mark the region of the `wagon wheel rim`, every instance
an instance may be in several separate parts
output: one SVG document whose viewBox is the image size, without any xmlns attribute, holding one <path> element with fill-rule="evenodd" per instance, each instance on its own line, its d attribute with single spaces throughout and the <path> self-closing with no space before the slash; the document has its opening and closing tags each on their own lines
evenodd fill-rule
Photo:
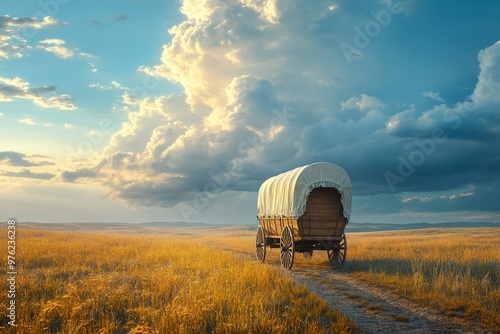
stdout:
<svg viewBox="0 0 500 334">
<path fill-rule="evenodd" d="M 340 266 L 344 264 L 346 258 L 347 248 L 347 243 L 345 233 L 343 233 L 341 241 L 330 249 L 328 251 L 328 258 L 330 263 L 335 267 L 336 267 Z"/>
<path fill-rule="evenodd" d="M 313 255 L 313 249 L 307 251 L 306 250 L 303 254 L 304 259 L 307 260 L 311 260 L 311 259 Z"/>
<path fill-rule="evenodd" d="M 263 228 L 259 225 L 257 229 L 256 238 L 256 256 L 257 258 L 260 262 L 264 262 L 266 254 L 266 240 Z"/>
<path fill-rule="evenodd" d="M 289 270 L 292 268 L 294 259 L 294 247 L 295 249 L 293 234 L 292 230 L 289 226 L 285 226 L 282 232 L 280 240 L 280 258 L 281 264 L 285 269 Z"/>
</svg>

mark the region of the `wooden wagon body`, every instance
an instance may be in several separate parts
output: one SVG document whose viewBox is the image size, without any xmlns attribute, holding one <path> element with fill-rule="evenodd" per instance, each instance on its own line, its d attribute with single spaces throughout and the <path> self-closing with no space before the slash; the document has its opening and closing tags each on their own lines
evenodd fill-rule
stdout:
<svg viewBox="0 0 500 334">
<path fill-rule="evenodd" d="M 291 269 L 295 252 L 304 253 L 305 258 L 312 256 L 314 250 L 326 250 L 331 263 L 335 265 L 343 264 L 346 256 L 347 246 L 344 230 L 349 220 L 352 195 L 351 181 L 347 173 L 340 167 L 334 164 L 326 163 L 317 163 L 300 167 L 273 177 L 264 182 L 260 188 L 258 198 L 258 214 L 257 218 L 259 222 L 256 238 L 256 252 L 258 260 L 265 261 L 266 247 L 280 248 L 280 258 L 282 266 L 287 269 Z"/>
</svg>

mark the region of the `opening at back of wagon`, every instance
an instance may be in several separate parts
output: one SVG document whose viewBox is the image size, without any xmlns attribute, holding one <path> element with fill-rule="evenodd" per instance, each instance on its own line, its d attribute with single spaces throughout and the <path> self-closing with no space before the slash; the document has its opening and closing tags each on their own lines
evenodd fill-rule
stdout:
<svg viewBox="0 0 500 334">
<path fill-rule="evenodd" d="M 313 236 L 316 237 L 341 237 L 346 226 L 347 220 L 343 215 L 344 210 L 341 201 L 341 195 L 337 189 L 328 187 L 320 187 L 312 190 L 307 199 L 306 210 L 299 220 L 299 229 L 303 237 Z"/>
</svg>

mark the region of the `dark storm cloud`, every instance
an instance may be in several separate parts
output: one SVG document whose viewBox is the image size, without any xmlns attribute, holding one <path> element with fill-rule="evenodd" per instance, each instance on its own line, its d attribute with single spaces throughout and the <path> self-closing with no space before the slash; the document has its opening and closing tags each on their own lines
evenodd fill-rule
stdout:
<svg viewBox="0 0 500 334">
<path fill-rule="evenodd" d="M 412 201 L 403 202 L 395 200 L 405 193 L 446 192 L 473 186 L 479 188 L 473 196 L 463 196 L 454 202 L 430 201 L 451 210 L 479 208 L 494 209 L 492 204 L 481 206 L 478 199 L 491 186 L 490 194 L 499 193 L 500 167 L 500 60 L 500 44 L 482 37 L 483 46 L 475 48 L 467 63 L 467 69 L 446 67 L 446 60 L 454 56 L 447 47 L 427 48 L 429 40 L 415 37 L 414 28 L 420 28 L 425 35 L 432 30 L 421 16 L 410 16 L 413 4 L 392 13 L 390 24 L 380 25 L 379 34 L 370 37 L 356 36 L 369 24 L 378 24 L 376 14 L 382 11 L 389 13 L 392 2 L 309 2 L 299 1 L 271 3 L 266 6 L 254 1 L 242 6 L 212 0 L 202 9 L 187 1 L 183 3 L 183 13 L 189 18 L 171 30 L 171 41 L 164 46 L 161 64 L 151 68 L 141 67 L 142 72 L 181 84 L 184 90 L 183 103 L 176 102 L 170 97 L 134 101 L 138 108 L 105 148 L 100 167 L 67 173 L 64 180 L 77 180 L 81 175 L 99 180 L 109 186 L 115 197 L 145 205 L 171 206 L 204 192 L 209 185 L 218 192 L 229 190 L 256 191 L 264 179 L 298 166 L 320 161 L 336 163 L 350 173 L 356 196 L 387 196 L 385 209 L 397 212 L 411 208 Z M 464 81 L 469 94 L 459 93 L 460 99 L 447 105 L 451 82 L 443 79 L 448 70 L 459 77 L 468 71 L 475 74 Z M 360 47 L 359 59 L 346 59 L 338 45 L 345 42 L 353 44 L 365 37 L 365 45 Z M 441 15 L 432 12 L 433 24 L 439 24 Z M 225 181 L 215 187 L 214 175 L 219 175 Z M 459 51 L 468 46 L 453 44 L 453 50 Z M 413 206 L 415 210 L 434 210 L 430 207 Z M 435 87 L 447 86 L 446 96 Z M 429 57 L 420 56 L 418 50 L 429 52 Z M 497 35 L 482 29 L 490 39 Z M 472 17 L 469 25 L 481 19 Z"/>
</svg>

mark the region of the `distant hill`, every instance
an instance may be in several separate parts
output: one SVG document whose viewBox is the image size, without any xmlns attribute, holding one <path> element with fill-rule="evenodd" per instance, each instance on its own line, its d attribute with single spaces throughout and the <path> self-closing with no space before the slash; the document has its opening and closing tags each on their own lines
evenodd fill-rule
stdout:
<svg viewBox="0 0 500 334">
<path fill-rule="evenodd" d="M 26 222 L 18 222 L 18 228 L 23 228 L 66 231 L 122 232 L 139 234 L 162 233 L 166 233 L 174 235 L 195 235 L 205 233 L 215 233 L 237 231 L 248 230 L 246 229 L 254 230 L 257 226 L 243 225 L 234 225 L 210 224 L 198 222 L 194 223 L 178 222 L 156 222 L 134 223 L 106 222 L 86 222 L 48 223 Z M 0 227 L 6 225 L 6 223 L 0 223 Z"/>
<path fill-rule="evenodd" d="M 199 222 L 192 223 L 180 222 L 156 222 L 134 223 L 104 222 L 94 222 L 80 223 L 76 222 L 60 223 L 49 223 L 19 222 L 19 227 L 38 229 L 60 230 L 81 231 L 96 231 L 142 233 L 157 233 L 159 232 L 180 235 L 189 235 L 212 232 L 245 231 L 255 231 L 258 224 L 236 225 L 212 224 Z M 350 222 L 346 228 L 346 232 L 371 232 L 388 231 L 409 230 L 433 228 L 469 228 L 492 227 L 500 227 L 500 223 L 486 222 L 471 222 L 417 223 L 400 224 L 378 223 L 364 223 Z M 3 222 L 0 226 L 6 225 Z"/>
<path fill-rule="evenodd" d="M 190 223 L 182 222 L 144 222 L 146 223 L 141 223 L 137 225 L 143 226 L 154 227 L 172 227 L 179 228 L 186 227 L 190 228 L 201 227 L 211 227 L 216 226 L 218 225 L 204 223 L 200 222 L 194 222 Z"/>
<path fill-rule="evenodd" d="M 420 223 L 395 224 L 383 223 L 360 223 L 350 222 L 346 228 L 346 232 L 365 232 L 405 230 L 423 229 L 432 228 L 468 228 L 491 227 L 500 227 L 500 223 L 486 222 L 454 222 L 432 223 L 428 223 L 424 222 Z"/>
</svg>

